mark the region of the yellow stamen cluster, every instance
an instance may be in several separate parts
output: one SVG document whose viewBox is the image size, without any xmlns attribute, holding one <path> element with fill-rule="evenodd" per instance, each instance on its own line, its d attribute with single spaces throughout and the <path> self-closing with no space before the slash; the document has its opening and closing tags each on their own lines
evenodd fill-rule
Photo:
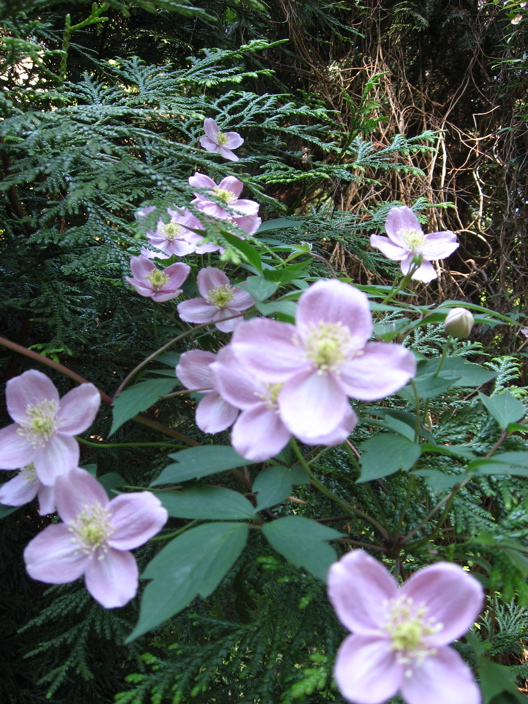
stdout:
<svg viewBox="0 0 528 704">
<path fill-rule="evenodd" d="M 115 531 L 113 527 L 110 523 L 110 512 L 99 503 L 97 502 L 86 508 L 76 516 L 75 521 L 71 522 L 68 529 L 72 534 L 71 542 L 77 544 L 80 551 L 87 555 L 93 555 L 98 549 L 102 550 L 97 559 L 104 559 L 104 554 L 108 549 L 108 540 Z"/>
<path fill-rule="evenodd" d="M 302 344 L 304 348 L 305 358 L 313 364 L 321 374 L 330 371 L 337 371 L 347 358 L 359 353 L 354 347 L 351 341 L 349 328 L 341 323 L 330 323 L 320 322 L 316 325 L 312 321 L 307 329 L 302 330 Z M 299 339 L 295 335 L 294 343 L 299 345 Z"/>
<path fill-rule="evenodd" d="M 26 466 L 20 470 L 20 475 L 25 481 L 30 482 L 34 482 L 37 478 L 36 470 L 33 461 Z"/>
<path fill-rule="evenodd" d="M 391 650 L 395 651 L 397 662 L 406 666 L 405 676 L 410 676 L 412 672 L 412 665 L 420 666 L 425 658 L 437 652 L 427 641 L 427 637 L 440 632 L 443 628 L 443 624 L 436 621 L 432 618 L 427 618 L 428 609 L 426 605 L 422 603 L 415 605 L 412 598 L 402 596 L 389 601 L 387 607 L 388 619 L 383 629 L 391 638 Z"/>
<path fill-rule="evenodd" d="M 210 290 L 206 300 L 220 310 L 225 309 L 234 298 L 233 288 L 227 284 L 226 285 L 222 285 Z"/>
<path fill-rule="evenodd" d="M 61 425 L 55 417 L 59 409 L 59 404 L 53 400 L 44 400 L 37 404 L 26 408 L 25 418 L 20 423 L 21 427 L 17 429 L 17 433 L 27 439 L 34 447 L 45 445 Z"/>
<path fill-rule="evenodd" d="M 426 237 L 422 231 L 414 228 L 403 228 L 399 233 L 406 247 L 410 253 L 417 254 L 425 242 L 426 241 Z"/>
<path fill-rule="evenodd" d="M 222 132 L 218 132 L 216 135 L 216 141 L 217 145 L 222 146 L 226 145 L 228 143 L 229 139 L 226 134 Z"/>
<path fill-rule="evenodd" d="M 162 234 L 167 240 L 172 241 L 176 239 L 181 236 L 182 230 L 182 226 L 176 223 L 170 223 L 162 225 Z"/>
<path fill-rule="evenodd" d="M 213 194 L 218 198 L 222 200 L 226 205 L 230 205 L 238 200 L 238 197 L 232 192 L 225 189 L 222 189 L 217 186 L 213 190 Z"/>
<path fill-rule="evenodd" d="M 278 397 L 279 393 L 283 386 L 283 383 L 272 383 L 265 386 L 265 391 L 262 393 L 255 392 L 255 395 L 263 400 L 266 404 L 268 409 L 278 409 Z"/>
<path fill-rule="evenodd" d="M 167 274 L 157 269 L 152 269 L 145 277 L 149 282 L 152 286 L 155 291 L 159 291 L 165 285 L 169 282 L 170 278 Z"/>
</svg>

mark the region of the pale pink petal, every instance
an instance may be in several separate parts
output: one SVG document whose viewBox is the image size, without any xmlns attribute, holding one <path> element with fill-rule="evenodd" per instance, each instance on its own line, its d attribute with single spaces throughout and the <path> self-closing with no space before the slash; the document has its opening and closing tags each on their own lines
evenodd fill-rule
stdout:
<svg viewBox="0 0 528 704">
<path fill-rule="evenodd" d="M 412 277 L 413 279 L 427 283 L 437 278 L 437 274 L 435 269 L 431 263 L 424 258 L 421 265 L 414 273 Z M 401 268 L 403 275 L 407 274 L 411 267 L 412 260 L 415 255 L 410 254 L 407 258 L 401 262 Z"/>
<path fill-rule="evenodd" d="M 39 484 L 38 492 L 39 510 L 39 514 L 44 516 L 55 512 L 56 510 L 55 495 L 55 491 L 54 487 L 48 487 L 40 483 Z"/>
<path fill-rule="evenodd" d="M 219 147 L 217 143 L 212 139 L 206 136 L 201 138 L 200 138 L 199 142 L 202 147 L 207 151 L 212 152 L 219 152 Z"/>
<path fill-rule="evenodd" d="M 66 394 L 60 401 L 60 410 L 57 417 L 60 422 L 60 432 L 74 435 L 85 431 L 93 422 L 99 408 L 101 399 L 99 392 L 93 384 L 89 383 L 83 383 Z"/>
<path fill-rule="evenodd" d="M 187 389 L 194 390 L 213 389 L 211 374 L 208 366 L 217 359 L 215 353 L 199 350 L 191 350 L 181 355 L 179 362 L 176 368 L 176 375 Z"/>
<path fill-rule="evenodd" d="M 177 307 L 178 313 L 180 317 L 183 321 L 198 324 L 202 324 L 212 322 L 217 311 L 216 307 L 212 304 L 207 302 L 204 298 L 195 298 L 179 303 Z"/>
<path fill-rule="evenodd" d="M 240 415 L 233 428 L 231 442 L 236 452 L 246 459 L 256 462 L 268 460 L 278 454 L 287 444 L 291 436 L 290 432 L 282 422 L 275 409 L 269 408 L 263 403 L 249 410 L 245 411 Z"/>
<path fill-rule="evenodd" d="M 53 486 L 58 478 L 62 475 L 69 473 L 72 469 L 78 465 L 80 454 L 79 446 L 76 440 L 70 436 L 59 432 L 52 436 L 46 445 L 39 448 L 33 459 L 38 478 L 44 484 L 48 486 Z"/>
<path fill-rule="evenodd" d="M 243 320 L 242 316 L 233 318 L 232 316 L 240 316 L 240 311 L 231 307 L 227 307 L 221 310 L 217 310 L 214 316 L 214 321 L 217 329 L 223 332 L 229 333 L 234 331 L 239 326 Z M 231 318 L 228 320 L 223 320 L 227 318 Z"/>
<path fill-rule="evenodd" d="M 230 218 L 230 214 L 223 208 L 218 205 L 212 201 L 204 199 L 200 200 L 192 201 L 192 203 L 198 207 L 200 211 L 207 215 L 211 218 L 216 219 L 226 220 Z"/>
<path fill-rule="evenodd" d="M 389 600 L 397 597 L 398 591 L 397 583 L 382 564 L 362 550 L 355 550 L 348 553 L 338 561 L 331 565 L 328 575 L 328 595 L 339 619 L 346 628 L 354 632 L 366 634 L 376 634 L 380 638 L 379 629 L 384 623 L 386 619 L 386 613 L 385 606 Z"/>
<path fill-rule="evenodd" d="M 237 148 L 243 144 L 245 140 L 238 133 L 233 131 L 228 132 L 224 133 L 228 140 L 227 145 L 229 149 L 233 149 Z"/>
<path fill-rule="evenodd" d="M 419 667 L 412 667 L 412 676 L 402 678 L 401 693 L 407 704 L 480 704 L 482 700 L 479 688 L 475 682 L 470 668 L 456 651 L 448 647 L 439 647 L 436 656 L 427 657 Z"/>
<path fill-rule="evenodd" d="M 86 567 L 85 576 L 86 588 L 93 598 L 105 608 L 114 608 L 123 606 L 131 600 L 136 594 L 138 585 L 138 570 L 136 561 L 133 555 L 127 551 L 123 552 L 110 548 L 106 553 L 101 553 L 102 559 L 96 554 L 89 561 Z"/>
<path fill-rule="evenodd" d="M 420 249 L 420 251 L 425 259 L 430 260 L 436 260 L 446 258 L 456 250 L 459 246 L 454 233 L 450 231 L 443 232 L 431 233 L 426 236 L 426 241 Z"/>
<path fill-rule="evenodd" d="M 428 607 L 426 618 L 433 618 L 435 622 L 443 624 L 443 628 L 440 632 L 428 637 L 428 641 L 439 646 L 445 645 L 463 636 L 475 622 L 484 605 L 484 592 L 480 582 L 454 563 L 439 562 L 418 571 L 406 582 L 400 592 L 413 599 L 414 604 L 424 604 Z"/>
<path fill-rule="evenodd" d="M 218 189 L 228 191 L 232 193 L 238 197 L 241 193 L 243 189 L 243 184 L 240 180 L 233 176 L 228 176 L 223 179 L 218 185 Z"/>
<path fill-rule="evenodd" d="M 293 325 L 263 318 L 256 318 L 239 325 L 234 334 L 231 344 L 236 355 L 245 366 L 260 377 L 265 383 L 279 383 L 285 381 L 300 370 L 308 368 L 299 346 L 294 343 L 296 329 Z"/>
<path fill-rule="evenodd" d="M 206 118 L 204 121 L 203 128 L 206 134 L 210 139 L 214 141 L 219 131 L 217 124 L 213 118 Z"/>
<path fill-rule="evenodd" d="M 0 503 L 9 506 L 20 506 L 30 502 L 36 497 L 39 487 L 39 482 L 37 478 L 29 479 L 26 473 L 20 473 L 12 479 L 0 486 Z"/>
<path fill-rule="evenodd" d="M 219 269 L 214 267 L 207 267 L 200 270 L 197 277 L 198 288 L 201 295 L 205 298 L 208 296 L 210 290 L 223 286 L 229 286 L 229 280 L 225 273 Z"/>
<path fill-rule="evenodd" d="M 201 431 L 207 433 L 216 433 L 224 431 L 235 421 L 239 411 L 222 398 L 215 390 L 206 394 L 199 403 L 196 409 L 196 422 Z"/>
<path fill-rule="evenodd" d="M 136 291 L 140 295 L 147 297 L 151 297 L 153 292 L 152 287 L 144 283 L 138 281 L 130 277 L 125 277 L 125 279 Z"/>
<path fill-rule="evenodd" d="M 6 387 L 6 403 L 9 414 L 15 422 L 19 423 L 24 419 L 26 412 L 28 406 L 34 406 L 45 401 L 55 401 L 58 405 L 59 399 L 59 394 L 53 382 L 44 374 L 36 370 L 32 369 L 8 381 Z"/>
<path fill-rule="evenodd" d="M 412 229 L 422 232 L 422 228 L 418 219 L 411 209 L 406 206 L 392 208 L 389 212 L 385 224 L 386 233 L 395 244 L 398 244 L 407 249 L 405 243 L 400 234 L 400 230 Z"/>
<path fill-rule="evenodd" d="M 37 451 L 28 440 L 17 432 L 20 427 L 16 422 L 4 428 L 0 429 L 0 469 L 10 470 L 15 469 L 19 469 L 32 461 Z"/>
<path fill-rule="evenodd" d="M 230 305 L 233 308 L 239 311 L 244 310 L 252 306 L 255 302 L 253 297 L 247 292 L 239 288 L 234 288 L 233 291 L 234 298 Z"/>
<path fill-rule="evenodd" d="M 265 391 L 265 385 L 257 380 L 237 358 L 231 346 L 227 346 L 220 351 L 210 369 L 214 382 L 214 386 L 224 399 L 237 408 L 244 410 L 250 409 L 262 402 L 262 395 Z"/>
<path fill-rule="evenodd" d="M 391 395 L 407 384 L 410 379 L 416 374 L 416 359 L 413 353 L 401 345 L 384 343 L 367 343 L 362 354 L 344 363 L 340 370 L 340 378 L 342 386 L 350 397 L 364 401 L 378 400 Z"/>
<path fill-rule="evenodd" d="M 88 558 L 72 540 L 72 536 L 66 524 L 49 525 L 31 541 L 24 550 L 24 558 L 28 574 L 35 580 L 53 584 L 62 584 L 74 581 L 83 574 Z"/>
<path fill-rule="evenodd" d="M 105 490 L 99 482 L 87 472 L 79 468 L 74 468 L 67 475 L 59 477 L 56 482 L 55 488 L 57 509 L 59 515 L 66 524 L 76 520 L 78 515 L 91 506 L 98 504 L 105 508 L 109 503 L 107 495 Z"/>
<path fill-rule="evenodd" d="M 171 290 L 162 289 L 157 292 L 153 292 L 151 295 L 152 300 L 159 303 L 165 302 L 174 298 L 175 298 L 181 294 L 181 289 Z"/>
<path fill-rule="evenodd" d="M 403 666 L 397 663 L 393 652 L 389 651 L 389 641 L 374 636 L 362 635 L 352 635 L 345 639 L 338 651 L 334 671 L 334 676 L 340 692 L 346 700 L 355 704 L 381 704 L 395 695 L 399 689 L 404 678 Z M 444 700 L 437 700 L 435 704 L 444 704 Z"/>
<path fill-rule="evenodd" d="M 371 235 L 370 240 L 371 246 L 379 250 L 388 258 L 394 261 L 400 261 L 408 256 L 408 250 L 401 245 L 393 243 L 390 239 L 384 236 L 375 235 Z"/>
<path fill-rule="evenodd" d="M 330 433 L 309 438 L 299 435 L 296 436 L 302 443 L 309 445 L 319 445 L 334 446 L 340 444 L 346 440 L 357 423 L 358 419 L 354 411 L 348 405 L 345 416 L 341 424 L 334 430 Z"/>
<path fill-rule="evenodd" d="M 370 337 L 372 333 L 372 319 L 367 295 L 350 285 L 336 280 L 321 280 L 309 287 L 300 297 L 296 315 L 296 322 L 304 337 L 309 330 L 312 323 L 316 325 L 320 322 L 331 323 L 339 323 L 349 328 L 352 344 L 361 348 Z"/>
<path fill-rule="evenodd" d="M 111 517 L 111 524 L 115 531 L 108 540 L 110 547 L 120 550 L 130 550 L 142 545 L 159 532 L 165 524 L 168 518 L 167 510 L 162 506 L 160 501 L 152 492 L 144 491 L 128 494 L 122 494 L 113 499 L 108 506 Z"/>
<path fill-rule="evenodd" d="M 239 159 L 240 158 L 229 149 L 224 146 L 219 146 L 218 149 L 218 153 L 223 157 L 228 160 L 233 161 L 238 161 Z"/>
<path fill-rule="evenodd" d="M 170 277 L 167 286 L 173 289 L 181 287 L 189 275 L 191 269 L 189 265 L 184 263 L 178 262 L 164 269 L 163 273 Z"/>
<path fill-rule="evenodd" d="M 189 182 L 190 186 L 194 188 L 209 189 L 213 189 L 216 185 L 214 181 L 209 177 L 203 174 L 197 172 L 193 176 L 189 177 Z"/>
<path fill-rule="evenodd" d="M 139 280 L 143 279 L 152 271 L 156 269 L 155 265 L 147 258 L 140 255 L 131 258 L 130 263 L 132 273 L 135 278 Z"/>
<path fill-rule="evenodd" d="M 255 215 L 248 217 L 243 216 L 239 217 L 234 216 L 233 221 L 239 228 L 243 230 L 248 234 L 254 234 L 259 228 L 262 222 L 261 218 Z"/>
<path fill-rule="evenodd" d="M 236 212 L 241 213 L 245 216 L 256 216 L 260 207 L 258 203 L 254 201 L 246 199 L 240 199 L 233 203 L 229 206 L 232 210 Z"/>
<path fill-rule="evenodd" d="M 342 422 L 347 412 L 348 400 L 342 387 L 332 373 L 319 374 L 315 369 L 301 372 L 285 383 L 278 396 L 279 409 L 282 420 L 293 435 L 309 439 L 317 438 L 334 432 Z"/>
</svg>

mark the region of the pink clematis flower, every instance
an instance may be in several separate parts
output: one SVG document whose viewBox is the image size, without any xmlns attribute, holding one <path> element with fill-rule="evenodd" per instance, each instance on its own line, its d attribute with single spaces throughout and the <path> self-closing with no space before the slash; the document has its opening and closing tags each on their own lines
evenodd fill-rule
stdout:
<svg viewBox="0 0 528 704">
<path fill-rule="evenodd" d="M 457 249 L 459 244 L 456 240 L 456 235 L 451 231 L 446 231 L 424 234 L 421 225 L 412 210 L 406 206 L 392 208 L 388 214 L 385 226 L 388 237 L 376 235 L 371 235 L 370 241 L 372 246 L 378 249 L 387 257 L 392 260 L 401 262 L 401 270 L 404 275 L 409 272 L 413 258 L 418 255 L 422 255 L 422 262 L 411 278 L 424 282 L 428 282 L 437 278 L 437 274 L 430 262 L 447 257 Z"/>
<path fill-rule="evenodd" d="M 217 433 L 225 430 L 232 425 L 238 414 L 238 409 L 233 406 L 221 397 L 215 387 L 210 366 L 216 359 L 216 354 L 200 350 L 191 350 L 181 355 L 179 362 L 176 368 L 176 375 L 184 386 L 190 390 L 204 392 L 204 396 L 200 401 L 196 409 L 196 422 L 201 431 L 207 433 Z"/>
<path fill-rule="evenodd" d="M 294 436 L 311 440 L 334 433 L 343 423 L 349 411 L 348 397 L 366 401 L 378 400 L 390 395 L 404 386 L 416 372 L 415 356 L 402 345 L 368 342 L 373 330 L 367 295 L 347 284 L 334 280 L 317 282 L 301 295 L 297 309 L 296 325 L 258 318 L 240 324 L 235 331 L 231 344 L 237 357 L 249 370 L 266 384 L 284 384 L 276 397 L 282 421 Z"/>
<path fill-rule="evenodd" d="M 244 139 L 236 132 L 221 132 L 218 127 L 214 119 L 207 117 L 204 121 L 204 130 L 207 136 L 200 138 L 200 144 L 206 151 L 218 153 L 226 159 L 233 161 L 238 161 L 239 157 L 230 150 L 240 147 L 244 143 Z"/>
<path fill-rule="evenodd" d="M 105 609 L 123 606 L 135 596 L 138 585 L 138 569 L 135 559 L 129 551 L 145 543 L 159 531 L 167 521 L 168 515 L 158 498 L 148 491 L 120 495 L 110 501 L 104 489 L 89 473 L 76 467 L 65 477 L 60 477 L 56 484 L 56 500 L 58 512 L 64 523 L 48 526 L 29 543 L 24 552 L 25 567 L 32 578 L 49 584 L 62 584 L 74 581 L 83 575 L 89 592 Z"/>
<path fill-rule="evenodd" d="M 178 313 L 183 321 L 200 324 L 210 322 L 214 322 L 219 330 L 226 332 L 232 332 L 242 320 L 242 317 L 224 321 L 224 319 L 236 315 L 252 306 L 255 301 L 251 295 L 239 288 L 231 286 L 225 273 L 215 267 L 208 267 L 200 270 L 197 277 L 198 288 L 202 298 L 197 298 L 182 302 L 178 306 Z"/>
<path fill-rule="evenodd" d="M 70 391 L 61 399 L 53 382 L 44 374 L 36 370 L 30 370 L 7 382 L 6 393 L 7 410 L 15 423 L 0 430 L 0 468 L 5 469 L 19 469 L 33 463 L 39 481 L 49 487 L 53 486 L 57 477 L 68 472 L 79 463 L 79 446 L 73 436 L 83 432 L 92 424 L 100 404 L 100 394 L 93 384 L 84 383 Z"/>
<path fill-rule="evenodd" d="M 21 469 L 17 475 L 7 482 L 0 486 L 0 503 L 9 506 L 21 506 L 32 501 L 37 495 L 39 502 L 39 515 L 45 515 L 55 512 L 54 486 L 45 486 L 39 479 L 35 471 L 34 463 L 30 463 L 29 465 Z"/>
<path fill-rule="evenodd" d="M 181 294 L 181 286 L 186 279 L 190 271 L 190 266 L 183 263 L 176 263 L 168 267 L 163 270 L 159 270 L 147 257 L 141 255 L 131 258 L 131 268 L 133 277 L 125 277 L 125 279 L 140 295 L 151 298 L 156 302 L 164 302 L 174 298 Z"/>
<path fill-rule="evenodd" d="M 484 594 L 480 583 L 461 568 L 451 563 L 441 562 L 418 570 L 399 590 L 396 582 L 382 564 L 361 550 L 354 550 L 332 565 L 328 577 L 328 595 L 339 619 L 353 634 L 346 638 L 338 651 L 334 674 L 340 692 L 347 701 L 357 704 L 380 704 L 399 692 L 408 704 L 480 704 L 481 696 L 470 669 L 457 652 L 447 645 L 465 634 L 475 621 L 483 606 Z"/>
<path fill-rule="evenodd" d="M 238 199 L 243 187 L 243 183 L 234 177 L 230 176 L 223 179 L 218 185 L 209 177 L 203 174 L 195 173 L 189 180 L 189 184 L 194 188 L 207 189 L 220 201 L 221 205 L 209 199 L 206 195 L 195 193 L 196 198 L 190 202 L 207 215 L 215 218 L 226 219 L 242 217 L 247 218 L 256 217 L 259 209 L 259 204 L 252 200 Z"/>
<path fill-rule="evenodd" d="M 151 246 L 155 247 L 168 256 L 184 256 L 194 252 L 196 248 L 196 244 L 203 238 L 191 230 L 203 230 L 204 228 L 201 222 L 186 209 L 180 211 L 176 210 L 172 210 L 168 208 L 167 210 L 170 216 L 170 222 L 165 224 L 161 218 L 159 218 L 156 231 L 147 231 L 147 237 Z"/>
<path fill-rule="evenodd" d="M 210 365 L 215 387 L 221 395 L 228 403 L 242 411 L 233 427 L 231 442 L 237 453 L 251 461 L 264 461 L 277 455 L 288 443 L 292 434 L 281 419 L 277 400 L 282 384 L 268 384 L 261 381 L 248 371 L 236 357 L 231 346 L 227 346 L 218 353 L 217 360 Z M 346 439 L 357 422 L 357 418 L 350 406 L 342 423 L 332 434 L 308 439 L 302 437 L 298 438 L 307 444 L 338 445 Z"/>
</svg>

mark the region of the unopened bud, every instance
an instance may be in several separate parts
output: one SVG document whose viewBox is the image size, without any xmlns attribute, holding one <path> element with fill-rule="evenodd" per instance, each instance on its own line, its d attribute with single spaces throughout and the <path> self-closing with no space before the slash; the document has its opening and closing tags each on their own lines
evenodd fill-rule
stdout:
<svg viewBox="0 0 528 704">
<path fill-rule="evenodd" d="M 463 308 L 452 308 L 448 314 L 444 322 L 444 328 L 447 334 L 457 338 L 464 338 L 468 337 L 474 324 L 474 318 L 471 312 Z"/>
</svg>

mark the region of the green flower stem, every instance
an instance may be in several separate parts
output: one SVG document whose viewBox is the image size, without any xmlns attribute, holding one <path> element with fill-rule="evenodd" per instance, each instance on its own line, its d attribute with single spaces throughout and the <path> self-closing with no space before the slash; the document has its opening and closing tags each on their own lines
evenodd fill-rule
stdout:
<svg viewBox="0 0 528 704">
<path fill-rule="evenodd" d="M 178 530 L 169 534 L 159 535 L 149 540 L 153 541 L 159 541 L 174 538 L 191 528 L 199 522 L 199 519 L 194 519 L 186 525 Z"/>
<path fill-rule="evenodd" d="M 412 473 L 409 481 L 407 493 L 403 509 L 402 509 L 396 531 L 394 535 L 399 536 L 400 531 L 404 521 L 405 516 L 407 512 L 414 489 L 415 488 L 416 478 Z"/>
<path fill-rule="evenodd" d="M 421 426 L 420 401 L 418 390 L 414 381 L 410 379 L 410 383 L 413 389 L 414 394 L 415 414 L 415 435 L 414 442 L 417 443 L 419 442 Z"/>
<path fill-rule="evenodd" d="M 371 498 L 377 509 L 379 515 L 385 524 L 387 524 L 387 518 L 383 508 L 380 503 L 371 486 L 367 481 L 364 486 L 364 487 Z M 357 472 L 359 477 L 361 473 L 361 469 L 353 447 L 349 440 L 346 440 L 343 446 L 347 452 Z"/>
<path fill-rule="evenodd" d="M 154 302 L 152 302 L 153 314 L 153 328 L 155 344 L 159 347 L 159 339 L 157 323 L 157 310 L 156 306 Z"/>
<path fill-rule="evenodd" d="M 448 335 L 447 341 L 446 341 L 438 367 L 433 377 L 434 378 L 438 377 L 439 374 L 442 368 L 445 361 L 448 350 L 451 342 L 453 338 L 452 335 Z"/>
<path fill-rule="evenodd" d="M 310 478 L 311 484 L 316 488 L 324 495 L 335 502 L 352 518 L 361 518 L 371 524 L 382 536 L 386 541 L 389 537 L 387 532 L 380 523 L 370 516 L 362 511 L 353 507 L 341 499 L 323 484 L 315 477 L 301 452 L 297 443 L 293 437 L 290 442 L 295 453 L 304 469 Z"/>
<path fill-rule="evenodd" d="M 116 448 L 139 447 L 168 447 L 174 449 L 184 448 L 189 447 L 186 445 L 179 445 L 171 443 L 158 442 L 130 443 L 114 443 L 92 442 L 78 436 L 75 436 L 77 441 L 86 446 L 101 448 Z"/>
<path fill-rule="evenodd" d="M 381 303 L 384 305 L 391 301 L 402 289 L 406 288 L 411 280 L 413 275 L 419 267 L 419 265 L 415 263 L 411 267 L 409 271 L 400 281 L 397 287 L 393 289 Z"/>
</svg>

